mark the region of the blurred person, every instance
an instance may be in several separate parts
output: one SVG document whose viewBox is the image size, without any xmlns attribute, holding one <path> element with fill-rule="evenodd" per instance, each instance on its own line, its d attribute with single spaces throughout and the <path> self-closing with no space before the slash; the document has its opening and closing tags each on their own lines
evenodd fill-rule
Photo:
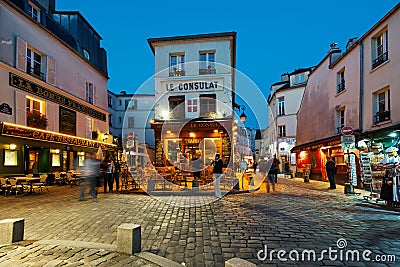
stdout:
<svg viewBox="0 0 400 267">
<path fill-rule="evenodd" d="M 335 162 L 329 157 L 327 157 L 327 163 L 326 161 L 325 167 L 330 185 L 329 189 L 336 189 L 335 178 L 335 174 L 337 169 L 336 166 Z"/>
<path fill-rule="evenodd" d="M 113 173 L 115 184 L 116 182 L 116 191 L 119 192 L 119 181 L 121 169 L 121 166 L 119 162 L 117 161 L 115 161 L 114 166 L 114 173 Z"/>
<path fill-rule="evenodd" d="M 110 158 L 110 155 L 106 155 L 106 156 L 102 163 L 101 162 L 103 172 L 104 172 L 103 176 L 104 180 L 104 193 L 107 193 L 107 187 L 108 185 L 108 189 L 112 194 L 113 190 L 113 162 Z"/>
<path fill-rule="evenodd" d="M 273 175 L 274 180 L 274 184 L 277 183 L 277 179 L 279 171 L 279 166 L 280 162 L 279 159 L 276 158 L 276 153 L 273 158 L 272 164 L 270 170 L 269 174 Z"/>
<path fill-rule="evenodd" d="M 81 173 L 80 180 L 81 180 L 80 185 L 81 185 L 79 197 L 79 201 L 84 201 L 85 199 L 85 191 L 88 184 L 89 186 L 89 193 L 93 200 L 97 202 L 97 191 L 96 189 L 97 181 L 100 175 L 100 160 L 96 159 L 96 158 L 95 154 L 87 154 L 85 159 L 84 162 L 84 166 L 79 167 L 79 169 Z"/>
<path fill-rule="evenodd" d="M 222 196 L 221 193 L 220 184 L 220 180 L 222 176 L 223 172 L 222 170 L 223 168 L 223 163 L 221 157 L 220 159 L 220 154 L 216 153 L 218 154 L 215 154 L 215 159 L 212 164 L 213 165 L 214 183 L 214 187 L 215 195 L 219 200 Z"/>
</svg>

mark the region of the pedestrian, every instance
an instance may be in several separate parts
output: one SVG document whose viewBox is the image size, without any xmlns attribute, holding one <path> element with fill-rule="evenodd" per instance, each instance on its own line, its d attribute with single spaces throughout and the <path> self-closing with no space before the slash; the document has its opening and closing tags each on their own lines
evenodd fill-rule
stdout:
<svg viewBox="0 0 400 267">
<path fill-rule="evenodd" d="M 268 172 L 267 187 L 267 194 L 268 192 L 269 194 L 271 185 L 272 185 L 272 189 L 274 193 L 276 190 L 275 186 L 277 173 L 276 168 L 273 168 L 275 158 L 275 156 L 273 160 L 272 158 L 272 163 L 270 168 Z"/>
<path fill-rule="evenodd" d="M 259 173 L 262 178 L 263 183 L 265 180 L 267 183 L 267 190 L 269 190 L 268 184 L 268 180 L 267 182 L 266 178 L 269 179 L 269 178 L 266 177 L 267 173 L 268 167 L 267 161 L 264 160 L 260 160 L 259 165 L 258 163 L 259 169 Z"/>
<path fill-rule="evenodd" d="M 325 165 L 325 167 L 330 185 L 329 189 L 336 189 L 335 179 L 335 175 L 337 168 L 335 162 L 329 157 L 327 157 L 327 161 Z"/>
<path fill-rule="evenodd" d="M 276 158 L 276 153 L 273 158 L 272 164 L 270 169 L 270 173 L 273 175 L 274 179 L 274 184 L 277 183 L 277 179 L 279 171 L 279 166 L 280 162 L 279 159 Z"/>
<path fill-rule="evenodd" d="M 104 182 L 104 193 L 107 193 L 107 187 L 108 185 L 108 189 L 112 194 L 113 190 L 113 161 L 111 160 L 109 155 L 106 155 L 106 156 L 102 163 L 103 174 Z"/>
<path fill-rule="evenodd" d="M 116 191 L 119 192 L 119 180 L 121 169 L 120 163 L 117 161 L 115 161 L 114 166 L 114 178 L 116 185 Z"/>
<path fill-rule="evenodd" d="M 257 161 L 254 160 L 253 167 L 252 165 L 254 173 L 255 175 L 257 168 L 258 164 Z"/>
<path fill-rule="evenodd" d="M 93 154 L 87 154 L 85 159 L 84 162 L 84 166 L 79 167 L 80 173 L 81 171 L 80 179 L 80 183 L 81 189 L 80 187 L 79 201 L 84 201 L 85 199 L 85 194 L 86 188 L 89 184 L 89 193 L 93 200 L 97 202 L 97 192 L 96 187 L 98 178 L 100 174 L 100 160 L 96 159 L 95 155 Z"/>
<path fill-rule="evenodd" d="M 215 195 L 219 200 L 222 196 L 221 193 L 220 184 L 220 180 L 222 176 L 223 170 L 222 172 L 223 167 L 223 163 L 221 157 L 220 159 L 220 154 L 216 153 L 218 154 L 215 154 L 215 158 L 212 164 L 213 165 L 214 183 L 214 187 Z"/>
</svg>

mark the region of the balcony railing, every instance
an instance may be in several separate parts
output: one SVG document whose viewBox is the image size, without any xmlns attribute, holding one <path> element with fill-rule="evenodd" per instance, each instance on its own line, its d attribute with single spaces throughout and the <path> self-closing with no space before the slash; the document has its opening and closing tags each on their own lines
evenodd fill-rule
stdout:
<svg viewBox="0 0 400 267">
<path fill-rule="evenodd" d="M 390 110 L 382 112 L 377 112 L 375 116 L 374 114 L 374 124 L 378 124 L 378 123 L 390 120 L 391 116 L 390 115 Z"/>
<path fill-rule="evenodd" d="M 209 68 L 205 69 L 199 69 L 199 73 L 200 75 L 209 74 L 216 74 L 216 70 L 215 68 L 211 68 L 209 65 Z"/>
<path fill-rule="evenodd" d="M 172 77 L 177 76 L 185 76 L 185 71 L 183 70 L 172 69 L 172 71 L 170 68 L 169 75 L 170 76 Z"/>
<path fill-rule="evenodd" d="M 38 69 L 34 68 L 33 68 L 28 65 L 27 68 L 27 74 L 29 74 L 41 80 L 45 81 L 45 78 L 44 73 L 40 72 Z"/>
<path fill-rule="evenodd" d="M 343 91 L 345 90 L 345 82 L 344 81 L 340 83 L 337 85 L 337 94 L 338 94 Z"/>
<path fill-rule="evenodd" d="M 375 59 L 374 59 L 372 63 L 372 67 L 373 69 L 377 67 L 388 60 L 388 52 L 386 52 L 382 54 Z"/>
</svg>

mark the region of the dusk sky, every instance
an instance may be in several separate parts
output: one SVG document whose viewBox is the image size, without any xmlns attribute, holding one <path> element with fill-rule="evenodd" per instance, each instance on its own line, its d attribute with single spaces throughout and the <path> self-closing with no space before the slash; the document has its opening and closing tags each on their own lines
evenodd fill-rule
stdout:
<svg viewBox="0 0 400 267">
<path fill-rule="evenodd" d="M 107 88 L 116 93 L 123 91 L 134 93 L 148 79 L 154 74 L 154 56 L 147 42 L 147 38 L 151 38 L 234 31 L 237 32 L 237 69 L 254 82 L 264 95 L 268 97 L 270 85 L 279 81 L 282 73 L 291 72 L 299 68 L 315 66 L 322 60 L 327 53 L 331 43 L 336 42 L 343 52 L 349 38 L 360 37 L 396 5 L 399 1 L 389 0 L 378 1 L 372 0 L 300 1 L 296 0 L 280 1 L 249 1 L 239 2 L 228 0 L 205 1 L 205 2 L 181 0 L 169 1 L 118 1 L 112 2 L 104 0 L 56 0 L 56 10 L 79 11 L 103 38 L 102 45 L 108 53 L 108 67 L 110 79 Z M 245 88 L 238 88 L 237 93 L 246 99 L 248 105 L 257 106 L 257 100 L 249 98 Z M 251 127 L 258 128 L 251 117 L 248 122 Z M 260 122 L 262 127 L 266 127 L 265 122 Z"/>
</svg>

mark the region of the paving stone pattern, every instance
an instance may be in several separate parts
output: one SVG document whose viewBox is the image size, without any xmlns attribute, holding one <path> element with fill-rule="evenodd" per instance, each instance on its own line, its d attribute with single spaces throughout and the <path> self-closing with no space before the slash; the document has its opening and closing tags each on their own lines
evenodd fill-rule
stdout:
<svg viewBox="0 0 400 267">
<path fill-rule="evenodd" d="M 352 196 L 344 195 L 343 187 L 339 186 L 337 190 L 328 190 L 328 183 L 313 181 L 305 183 L 300 179 L 291 179 L 281 178 L 277 187 L 277 192 L 266 194 L 264 184 L 259 191 L 252 193 L 227 195 L 220 200 L 210 203 L 207 196 L 203 196 L 205 205 L 197 207 L 182 207 L 178 204 L 189 201 L 186 196 L 175 197 L 167 196 L 150 197 L 144 194 L 99 194 L 99 202 L 89 200 L 81 202 L 77 200 L 78 188 L 51 186 L 50 191 L 32 195 L 0 197 L 0 219 L 25 217 L 25 245 L 4 246 L 0 248 L 0 267 L 14 261 L 23 266 L 42 266 L 45 261 L 48 266 L 77 266 L 81 263 L 98 266 L 153 266 L 142 259 L 110 251 L 106 251 L 56 246 L 35 245 L 34 240 L 72 240 L 116 245 L 117 227 L 123 223 L 141 224 L 142 230 L 142 250 L 150 252 L 188 266 L 224 266 L 224 262 L 230 258 L 237 257 L 248 260 L 260 266 L 399 266 L 400 258 L 400 213 L 365 203 L 361 196 Z M 321 250 L 338 249 L 337 243 L 338 239 L 344 239 L 347 244 L 341 251 L 356 250 L 362 252 L 367 249 L 372 251 L 370 258 L 380 255 L 395 255 L 397 262 L 333 261 L 326 257 L 319 261 L 280 261 L 274 253 L 272 259 L 259 260 L 256 254 L 266 246 L 269 251 L 283 249 L 288 253 L 292 250 L 297 250 L 300 254 L 304 250 L 315 250 L 318 257 Z"/>
</svg>

